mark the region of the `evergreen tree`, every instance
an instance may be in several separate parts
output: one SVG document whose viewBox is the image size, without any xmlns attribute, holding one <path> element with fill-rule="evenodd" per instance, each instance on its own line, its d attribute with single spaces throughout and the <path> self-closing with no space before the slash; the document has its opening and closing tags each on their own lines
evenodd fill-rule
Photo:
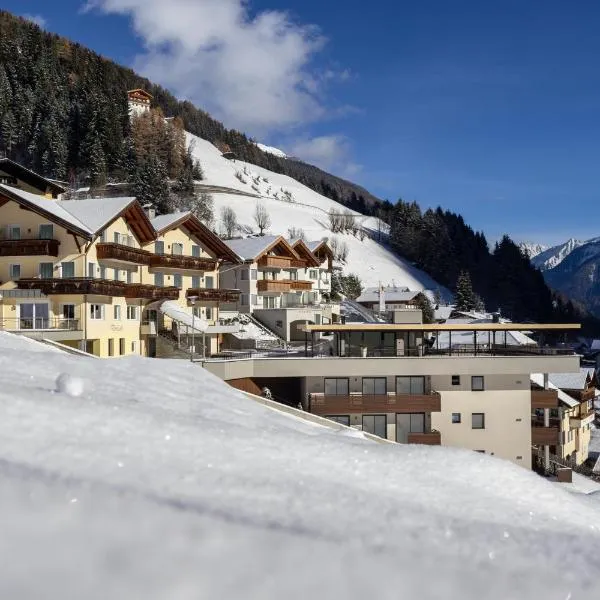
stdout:
<svg viewBox="0 0 600 600">
<path fill-rule="evenodd" d="M 456 309 L 460 311 L 470 311 L 474 310 L 476 304 L 476 300 L 472 285 L 470 274 L 466 271 L 462 271 L 459 276 L 456 284 L 455 299 Z"/>
<path fill-rule="evenodd" d="M 427 324 L 435 322 L 435 317 L 434 310 L 429 299 L 427 295 L 423 293 L 419 293 L 414 300 L 415 306 L 422 311 L 423 318 L 423 322 Z"/>
<path fill-rule="evenodd" d="M 151 203 L 156 209 L 159 214 L 164 214 L 170 212 L 173 207 L 171 201 L 166 168 L 157 156 L 150 156 L 139 165 L 132 179 L 132 189 L 135 196 L 142 204 Z"/>
<path fill-rule="evenodd" d="M 214 225 L 213 198 L 210 194 L 204 192 L 194 197 L 189 205 L 189 210 L 201 221 L 208 227 L 212 229 Z"/>
</svg>

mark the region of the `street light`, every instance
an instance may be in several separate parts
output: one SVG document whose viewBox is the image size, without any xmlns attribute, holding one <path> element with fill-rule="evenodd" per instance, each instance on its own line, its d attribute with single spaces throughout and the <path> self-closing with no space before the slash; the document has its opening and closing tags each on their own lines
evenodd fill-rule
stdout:
<svg viewBox="0 0 600 600">
<path fill-rule="evenodd" d="M 192 363 L 194 359 L 195 347 L 195 306 L 197 299 L 198 301 L 198 296 L 191 296 L 187 298 L 189 303 L 192 307 L 192 344 L 190 348 L 190 360 Z M 204 349 L 204 344 L 203 347 Z"/>
</svg>

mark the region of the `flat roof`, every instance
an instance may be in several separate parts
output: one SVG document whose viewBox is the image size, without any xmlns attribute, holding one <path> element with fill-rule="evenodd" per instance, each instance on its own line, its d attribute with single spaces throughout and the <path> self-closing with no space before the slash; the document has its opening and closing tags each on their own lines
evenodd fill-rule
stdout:
<svg viewBox="0 0 600 600">
<path fill-rule="evenodd" d="M 302 330 L 309 332 L 346 332 L 354 331 L 365 332 L 369 331 L 382 332 L 405 331 L 425 331 L 436 332 L 441 331 L 445 332 L 452 331 L 470 332 L 477 331 L 554 331 L 581 330 L 581 324 L 536 324 L 502 323 L 446 324 L 382 324 L 360 323 L 315 325 L 309 324 L 302 326 Z"/>
</svg>

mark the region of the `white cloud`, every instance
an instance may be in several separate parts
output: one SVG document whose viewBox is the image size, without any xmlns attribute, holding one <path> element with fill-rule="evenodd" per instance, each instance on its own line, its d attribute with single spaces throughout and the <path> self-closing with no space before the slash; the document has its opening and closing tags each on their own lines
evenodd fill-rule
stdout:
<svg viewBox="0 0 600 600">
<path fill-rule="evenodd" d="M 43 28 L 47 25 L 47 21 L 42 15 L 36 14 L 38 15 L 28 14 L 23 14 L 22 17 L 38 25 L 39 27 Z"/>
<path fill-rule="evenodd" d="M 308 163 L 313 164 L 325 170 L 335 172 L 346 177 L 350 177 L 357 174 L 362 170 L 362 166 L 356 163 L 351 160 L 352 153 L 352 149 L 350 141 L 346 136 L 335 134 L 302 139 L 295 142 L 290 149 L 290 154 Z"/>
<path fill-rule="evenodd" d="M 312 64 L 313 58 L 323 47 L 325 40 L 316 27 L 295 23 L 286 12 L 271 10 L 252 13 L 248 0 L 88 0 L 85 8 L 129 17 L 145 48 L 144 53 L 137 57 L 135 67 L 150 78 L 173 90 L 178 96 L 187 98 L 223 119 L 227 125 L 246 130 L 260 136 L 274 129 L 307 123 L 323 117 L 326 111 L 322 96 L 327 81 L 333 79 L 333 72 L 319 73 Z M 342 71 L 338 79 L 346 79 L 350 73 Z"/>
</svg>

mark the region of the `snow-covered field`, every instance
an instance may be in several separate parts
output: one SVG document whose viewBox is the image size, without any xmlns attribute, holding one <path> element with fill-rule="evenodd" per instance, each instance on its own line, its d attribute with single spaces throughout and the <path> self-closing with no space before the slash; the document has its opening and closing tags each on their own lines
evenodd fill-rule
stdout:
<svg viewBox="0 0 600 600">
<path fill-rule="evenodd" d="M 221 207 L 230 206 L 235 212 L 245 235 L 257 231 L 253 216 L 257 203 L 261 202 L 267 209 L 272 221 L 270 233 L 286 235 L 291 227 L 303 229 L 309 240 L 318 240 L 332 235 L 328 227 L 328 213 L 332 208 L 339 213 L 345 211 L 345 207 L 315 192 L 288 176 L 277 174 L 257 166 L 240 161 L 231 161 L 223 158 L 219 150 L 209 142 L 187 133 L 187 141 L 192 144 L 194 155 L 201 163 L 205 176 L 203 183 L 209 186 L 220 186 L 256 195 L 256 197 L 211 191 L 214 199 L 215 215 L 218 221 Z M 340 242 L 346 242 L 349 252 L 345 271 L 358 274 L 365 287 L 384 285 L 395 285 L 417 290 L 442 288 L 429 276 L 393 254 L 375 239 L 366 238 L 362 241 L 350 234 L 335 234 Z M 360 215 L 356 218 L 361 226 L 371 232 L 378 240 L 379 226 L 377 219 Z M 293 202 L 286 201 L 286 194 L 290 194 Z M 246 183 L 236 177 L 237 172 Z M 387 232 L 383 226 L 383 239 Z"/>
<path fill-rule="evenodd" d="M 600 542 L 600 507 L 595 497 L 571 493 L 509 463 L 466 451 L 376 443 L 333 431 L 254 403 L 190 362 L 133 358 L 94 361 L 52 351 L 0 332 L 0 509 L 2 516 L 0 540 L 0 597 L 10 599 L 189 599 L 204 598 L 260 600 L 321 598 L 518 599 L 597 598 L 600 590 L 596 557 Z M 61 372 L 83 379 L 86 388 L 79 398 L 55 392 L 55 381 Z"/>
</svg>

